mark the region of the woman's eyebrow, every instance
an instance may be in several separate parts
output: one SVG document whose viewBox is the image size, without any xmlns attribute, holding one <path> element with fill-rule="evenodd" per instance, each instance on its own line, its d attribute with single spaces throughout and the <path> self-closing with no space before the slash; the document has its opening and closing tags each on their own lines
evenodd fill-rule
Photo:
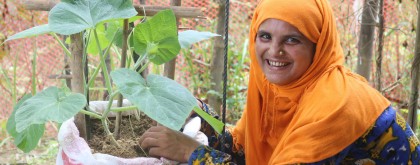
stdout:
<svg viewBox="0 0 420 165">
<path fill-rule="evenodd" d="M 303 36 L 301 33 L 297 32 L 290 32 L 290 33 L 282 35 L 282 37 L 295 37 L 302 38 Z M 271 33 L 264 30 L 258 30 L 257 33 L 258 35 L 265 34 L 271 34 Z"/>
<path fill-rule="evenodd" d="M 262 30 L 260 30 L 256 33 L 259 34 L 271 34 L 269 32 Z"/>
<path fill-rule="evenodd" d="M 282 36 L 286 38 L 292 38 L 290 37 L 297 38 L 303 38 L 303 35 L 295 33 L 294 34 L 290 34 L 284 35 Z"/>
</svg>

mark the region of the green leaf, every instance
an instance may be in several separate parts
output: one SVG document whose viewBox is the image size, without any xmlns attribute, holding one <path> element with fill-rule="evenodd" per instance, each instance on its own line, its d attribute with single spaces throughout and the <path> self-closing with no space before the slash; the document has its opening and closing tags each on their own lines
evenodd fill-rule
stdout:
<svg viewBox="0 0 420 165">
<path fill-rule="evenodd" d="M 215 131 L 219 133 L 220 134 L 222 133 L 224 124 L 219 120 L 216 119 L 207 113 L 202 110 L 201 108 L 197 107 L 196 108 L 195 106 L 194 111 L 199 115 L 213 127 Z"/>
<path fill-rule="evenodd" d="M 149 50 L 149 60 L 153 63 L 157 65 L 160 65 L 170 61 L 171 60 L 175 57 L 176 57 L 180 50 L 180 46 L 177 37 L 169 37 L 155 45 L 152 44 L 151 43 L 147 49 Z"/>
<path fill-rule="evenodd" d="M 62 89 L 55 87 L 49 87 L 31 98 L 25 101 L 22 106 L 17 109 L 15 118 L 16 124 L 16 131 L 21 132 L 30 126 L 34 124 L 42 124 L 48 121 L 54 121 L 60 123 L 65 121 L 69 119 L 78 113 L 86 104 L 86 100 L 84 95 L 76 93 L 67 93 Z"/>
<path fill-rule="evenodd" d="M 194 107 L 198 107 L 195 97 L 184 87 L 173 80 L 168 78 L 156 75 L 149 75 L 145 81 L 139 74 L 134 71 L 127 69 L 119 69 L 110 73 L 112 78 L 122 95 L 135 105 L 148 116 L 163 125 L 174 130 L 179 130 L 185 122 L 186 119 Z"/>
<path fill-rule="evenodd" d="M 220 36 L 220 35 L 214 33 L 208 32 L 200 32 L 193 30 L 185 30 L 187 31 L 180 32 L 178 37 L 181 48 L 188 48 L 193 44 L 197 43 L 201 41 L 209 39 L 213 37 Z"/>
<path fill-rule="evenodd" d="M 51 30 L 59 34 L 68 35 L 77 33 L 89 28 L 93 28 L 99 23 L 107 20 L 125 18 L 130 18 L 137 15 L 137 11 L 133 7 L 131 0 L 67 0 L 59 3 L 53 7 L 49 13 L 49 23 Z"/>
<path fill-rule="evenodd" d="M 37 145 L 40 139 L 43 135 L 45 129 L 44 124 L 35 124 L 30 126 L 19 133 L 16 130 L 16 125 L 15 118 L 17 109 L 20 108 L 23 103 L 24 102 L 28 99 L 32 97 L 29 93 L 20 100 L 14 108 L 14 110 L 8 120 L 6 126 L 6 128 L 8 132 L 15 140 L 14 139 L 14 144 L 20 149 L 26 153 L 27 153 L 34 149 Z"/>
<path fill-rule="evenodd" d="M 117 47 L 122 48 L 123 36 L 123 20 L 116 20 L 108 22 L 107 23 L 107 29 L 105 33 L 106 34 L 106 38 L 110 41 L 112 40 L 115 34 L 116 33 L 117 33 L 114 40 L 113 45 L 114 43 Z M 133 42 L 133 37 L 131 34 L 130 39 L 130 45 L 134 45 Z M 135 18 L 137 17 L 132 17 Z"/>
<path fill-rule="evenodd" d="M 137 25 L 134 30 L 134 49 L 136 53 L 142 56 L 148 55 L 150 61 L 158 65 L 162 64 L 171 60 L 178 54 L 181 48 L 179 44 L 177 30 L 177 25 L 175 16 L 172 10 L 163 10 L 155 15 L 149 20 L 143 23 Z"/>
<path fill-rule="evenodd" d="M 7 38 L 8 39 L 4 42 L 16 39 L 25 38 L 31 37 L 48 33 L 52 32 L 51 31 L 48 24 L 43 24 L 45 25 L 41 25 L 30 28 L 13 35 Z"/>
<path fill-rule="evenodd" d="M 130 18 L 129 19 L 129 23 L 131 23 L 141 19 L 145 17 L 143 16 L 135 16 Z"/>
<path fill-rule="evenodd" d="M 99 43 L 101 47 L 102 50 L 99 51 L 98 49 L 97 42 L 93 33 L 93 31 L 90 32 L 93 34 L 88 35 L 86 35 L 90 37 L 87 50 L 88 54 L 99 55 L 100 51 L 104 51 L 106 49 L 110 42 L 110 40 L 108 40 L 105 34 L 106 34 L 105 27 L 104 23 L 100 23 L 96 28 L 98 36 Z"/>
</svg>

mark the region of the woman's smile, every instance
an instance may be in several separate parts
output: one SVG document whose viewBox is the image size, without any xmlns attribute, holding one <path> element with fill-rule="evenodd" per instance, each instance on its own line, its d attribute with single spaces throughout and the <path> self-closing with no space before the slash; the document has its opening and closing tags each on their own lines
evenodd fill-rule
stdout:
<svg viewBox="0 0 420 165">
<path fill-rule="evenodd" d="M 275 67 L 274 69 L 278 68 L 279 69 L 284 68 L 284 67 L 289 65 L 291 63 L 285 62 L 281 62 L 269 60 L 266 60 L 270 66 Z"/>
<path fill-rule="evenodd" d="M 256 38 L 255 48 L 256 52 L 257 60 L 266 77 L 269 82 L 279 85 L 285 85 L 297 80 L 305 73 L 312 63 L 315 49 L 315 44 L 305 37 L 297 28 L 286 22 L 275 19 L 266 19 L 260 26 Z"/>
</svg>

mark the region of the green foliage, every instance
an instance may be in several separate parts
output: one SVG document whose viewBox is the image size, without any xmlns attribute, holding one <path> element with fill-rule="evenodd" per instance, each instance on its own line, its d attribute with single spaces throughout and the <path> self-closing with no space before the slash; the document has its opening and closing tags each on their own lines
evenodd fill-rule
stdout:
<svg viewBox="0 0 420 165">
<path fill-rule="evenodd" d="M 221 134 L 223 130 L 224 125 L 221 121 L 216 119 L 202 110 L 198 107 L 194 107 L 194 111 L 199 115 L 212 126 L 217 133 Z"/>
<path fill-rule="evenodd" d="M 41 25 L 33 27 L 18 33 L 11 36 L 6 40 L 4 42 L 16 39 L 25 38 L 31 37 L 48 33 L 52 32 L 51 31 L 48 24 L 43 24 L 45 25 Z"/>
<path fill-rule="evenodd" d="M 69 119 L 75 115 L 86 105 L 86 101 L 85 97 L 81 94 L 75 93 L 67 93 L 64 89 L 60 89 L 56 87 L 50 87 L 38 93 L 34 96 L 25 101 L 16 111 L 16 115 L 15 119 L 16 125 L 16 131 L 19 133 L 34 124 L 42 124 L 49 121 L 53 121 L 61 123 Z"/>
<path fill-rule="evenodd" d="M 93 33 L 93 31 L 89 31 L 86 35 L 87 36 L 89 36 L 88 42 L 89 41 L 87 48 L 87 53 L 94 55 L 97 55 L 101 52 L 99 51 L 103 51 L 106 49 L 105 45 L 109 45 L 110 44 L 110 40 L 112 40 L 112 36 L 111 35 L 111 39 L 108 39 L 105 34 L 106 34 L 105 25 L 106 24 L 102 23 L 97 25 L 96 30 L 98 34 L 98 39 L 102 50 L 98 50 L 98 46 L 96 40 L 95 41 L 95 36 L 94 34 L 90 34 L 88 33 Z"/>
<path fill-rule="evenodd" d="M 102 69 L 108 92 L 112 94 L 109 98 L 110 103 L 118 93 L 114 92 L 108 74 L 104 58 L 114 42 L 118 42 L 117 46 L 124 42 L 122 38 L 122 23 L 124 18 L 130 18 L 131 22 L 141 17 L 134 17 L 137 13 L 129 0 L 118 1 L 108 0 L 63 0 L 49 12 L 49 24 L 32 28 L 12 36 L 9 40 L 27 37 L 47 33 L 51 33 L 66 51 L 69 56 L 72 55 L 61 42 L 56 33 L 68 35 L 85 31 L 87 43 L 83 49 L 90 54 L 99 54 L 101 59 L 100 66 L 96 67 Z M 199 111 L 196 99 L 187 89 L 170 79 L 161 76 L 149 75 L 145 80 L 135 71 L 128 69 L 119 69 L 111 73 L 113 79 L 121 94 L 150 117 L 163 125 L 175 130 L 179 130 L 192 110 Z M 81 111 L 85 114 L 100 118 L 104 124 L 107 115 L 111 110 L 109 105 L 102 116 L 95 113 L 83 110 L 87 103 L 84 95 L 71 93 L 67 88 L 61 89 L 54 87 L 50 87 L 18 103 L 8 123 L 8 131 L 15 139 L 15 144 L 27 153 L 36 146 L 44 131 L 44 123 L 50 121 L 61 123 L 69 119 Z M 175 15 L 171 10 L 163 10 L 150 19 L 137 25 L 131 35 L 129 49 L 132 48 L 144 58 L 137 61 L 144 62 L 149 61 L 158 65 L 168 62 L 178 54 L 181 48 L 180 41 L 186 49 L 195 43 L 218 35 L 205 32 L 187 31 L 178 38 L 178 34 Z M 224 124 L 200 112 L 198 112 L 220 132 Z M 100 69 L 96 69 L 86 86 L 94 80 Z M 105 132 L 111 134 L 105 123 Z M 84 54 L 84 61 L 88 57 Z M 108 45 L 108 47 L 101 46 Z"/>
<path fill-rule="evenodd" d="M 203 40 L 209 39 L 213 37 L 220 36 L 220 35 L 209 32 L 200 32 L 193 30 L 188 30 L 179 33 L 179 43 L 181 44 L 181 48 L 188 48 L 193 44 Z"/>
<path fill-rule="evenodd" d="M 123 20 L 115 20 L 107 22 L 107 29 L 105 33 L 107 40 L 112 40 L 112 39 L 114 36 L 114 34 L 116 38 L 113 40 L 115 40 L 114 44 L 120 48 L 122 48 L 123 38 Z M 130 45 L 134 45 L 132 37 L 130 37 Z M 126 42 L 125 40 L 124 42 Z"/>
<path fill-rule="evenodd" d="M 244 106 L 246 103 L 246 93 L 248 86 L 248 73 L 245 71 L 249 70 L 249 65 L 250 59 L 248 55 L 248 38 L 242 43 L 240 47 L 231 44 L 230 47 L 233 48 L 228 50 L 228 63 L 232 65 L 228 69 L 229 80 L 228 81 L 228 87 L 227 91 L 228 95 L 226 102 L 229 107 L 230 113 L 229 120 L 234 121 L 238 120 L 241 117 Z M 236 47 L 238 50 L 232 49 Z"/>
<path fill-rule="evenodd" d="M 123 20 L 119 19 L 121 20 L 115 20 L 109 21 L 106 23 L 107 27 L 106 32 L 106 38 L 110 41 L 111 41 L 115 34 L 115 41 L 114 43 L 117 47 L 122 48 L 123 38 Z M 145 17 L 139 16 L 133 16 L 135 17 L 131 17 L 128 21 L 129 23 L 133 23 L 133 22 L 141 19 Z M 134 46 L 133 36 L 131 34 L 129 40 L 129 45 Z M 126 42 L 125 40 L 124 42 Z"/>
<path fill-rule="evenodd" d="M 185 120 L 193 109 L 194 107 L 198 106 L 195 97 L 184 87 L 173 80 L 162 76 L 152 75 L 148 75 L 147 79 L 144 78 L 136 72 L 128 69 L 119 69 L 112 72 L 111 76 L 122 95 L 135 105 L 142 111 L 150 117 L 160 123 L 174 130 L 179 130 L 185 122 Z"/>
<path fill-rule="evenodd" d="M 30 126 L 19 132 L 16 131 L 16 124 L 15 120 L 16 112 L 23 104 L 24 102 L 32 97 L 31 95 L 27 94 L 18 102 L 14 108 L 14 110 L 8 120 L 6 126 L 8 132 L 15 140 L 14 139 L 14 144 L 20 149 L 26 153 L 27 153 L 37 147 L 38 142 L 43 135 L 45 128 L 44 124 L 35 124 Z"/>
<path fill-rule="evenodd" d="M 230 123 L 234 123 L 239 119 L 242 114 L 246 100 L 246 93 L 248 81 L 249 60 L 248 49 L 248 40 L 245 39 L 240 42 L 230 41 L 228 53 L 228 78 L 227 101 L 226 99 L 227 107 L 227 116 L 226 121 Z M 186 81 L 191 82 L 190 87 L 191 89 L 195 89 L 194 94 L 201 98 L 206 98 L 208 94 L 212 94 L 222 98 L 222 93 L 217 91 L 211 90 L 211 85 L 210 66 L 212 54 L 213 53 L 212 49 L 214 46 L 214 42 L 203 42 L 189 50 L 184 50 L 183 53 L 186 63 L 186 67 L 182 67 L 182 71 L 195 76 L 186 77 Z M 198 30 L 202 30 L 199 26 Z"/>
<path fill-rule="evenodd" d="M 143 23 L 137 25 L 134 30 L 134 48 L 135 52 L 141 56 L 147 56 L 151 62 L 158 65 L 162 64 L 171 60 L 178 54 L 181 48 L 178 40 L 177 29 L 177 25 L 175 16 L 172 10 L 165 10 L 160 12 L 154 16 L 149 20 Z"/>
<path fill-rule="evenodd" d="M 49 23 L 51 30 L 59 34 L 68 35 L 77 33 L 87 29 L 95 28 L 98 23 L 105 21 L 115 19 L 130 18 L 136 15 L 137 13 L 132 4 L 131 0 L 122 0 L 118 1 L 112 0 L 67 0 L 59 3 L 50 10 L 49 15 Z"/>
</svg>

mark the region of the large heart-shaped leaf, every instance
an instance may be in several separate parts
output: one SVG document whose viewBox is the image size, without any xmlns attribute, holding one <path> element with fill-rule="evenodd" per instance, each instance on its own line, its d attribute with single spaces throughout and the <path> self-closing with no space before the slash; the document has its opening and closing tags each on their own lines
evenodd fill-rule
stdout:
<svg viewBox="0 0 420 165">
<path fill-rule="evenodd" d="M 51 31 L 48 24 L 43 24 L 45 25 L 41 25 L 30 28 L 13 35 L 7 38 L 8 39 L 4 42 L 16 39 L 25 38 L 31 37 L 48 33 L 52 32 Z"/>
<path fill-rule="evenodd" d="M 14 108 L 14 110 L 8 120 L 6 126 L 6 128 L 8 132 L 15 140 L 14 139 L 14 144 L 20 149 L 26 153 L 27 153 L 34 149 L 37 145 L 40 139 L 43 135 L 45 128 L 44 124 L 35 124 L 30 126 L 19 133 L 16 130 L 16 123 L 15 121 L 16 111 L 19 107 L 20 108 L 24 101 L 25 101 L 31 97 L 32 96 L 28 94 L 23 97 L 19 101 Z"/>
<path fill-rule="evenodd" d="M 107 20 L 125 18 L 129 18 L 135 16 L 137 13 L 132 4 L 132 0 L 67 0 L 59 3 L 50 10 L 49 15 L 49 23 L 51 30 L 59 34 L 68 35 L 77 33 L 89 28 L 93 28 L 99 23 Z"/>
<path fill-rule="evenodd" d="M 156 75 L 149 75 L 145 81 L 139 74 L 134 71 L 127 69 L 119 69 L 110 73 L 114 82 L 123 96 L 151 118 L 163 125 L 174 130 L 179 130 L 185 122 L 185 120 L 193 109 L 193 108 L 198 106 L 195 97 L 184 87 L 173 80 L 168 78 Z"/>
<path fill-rule="evenodd" d="M 53 121 L 61 123 L 69 119 L 78 113 L 86 104 L 86 100 L 84 95 L 76 93 L 67 93 L 64 89 L 60 89 L 56 87 L 49 87 L 31 98 L 27 100 L 17 109 L 15 118 L 16 124 L 16 131 L 21 132 L 30 126 L 34 124 L 42 124 L 48 121 Z"/>
<path fill-rule="evenodd" d="M 158 65 L 162 64 L 171 60 L 178 54 L 181 48 L 179 44 L 177 32 L 177 25 L 175 16 L 172 10 L 165 10 L 158 13 L 149 20 L 143 23 L 137 25 L 134 30 L 134 49 L 136 53 L 142 56 L 144 55 L 148 55 L 150 61 Z"/>
<path fill-rule="evenodd" d="M 209 39 L 213 37 L 220 36 L 220 35 L 214 33 L 208 32 L 200 32 L 193 30 L 185 30 L 187 31 L 180 32 L 178 37 L 181 48 L 189 48 L 192 44 L 197 43 L 204 40 Z"/>
</svg>

